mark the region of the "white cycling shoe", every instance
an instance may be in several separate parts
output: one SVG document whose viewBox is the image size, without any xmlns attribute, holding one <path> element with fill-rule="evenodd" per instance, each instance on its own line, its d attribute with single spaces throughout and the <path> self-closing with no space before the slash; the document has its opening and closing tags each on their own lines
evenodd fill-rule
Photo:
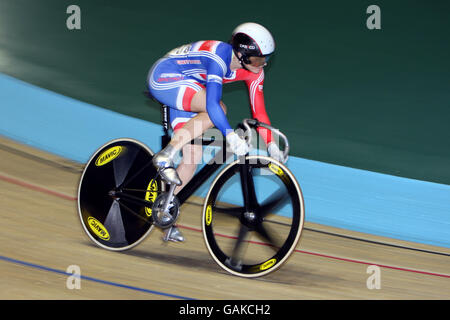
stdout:
<svg viewBox="0 0 450 320">
<path fill-rule="evenodd" d="M 152 161 L 153 165 L 157 168 L 160 173 L 162 178 L 169 183 L 174 184 L 178 186 L 182 184 L 182 182 L 177 173 L 174 167 L 174 165 L 169 153 L 164 149 L 154 155 Z"/>
<path fill-rule="evenodd" d="M 185 240 L 185 239 L 181 232 L 176 226 L 172 226 L 166 230 L 163 239 L 163 241 L 168 242 L 168 241 L 175 242 L 184 242 Z"/>
</svg>

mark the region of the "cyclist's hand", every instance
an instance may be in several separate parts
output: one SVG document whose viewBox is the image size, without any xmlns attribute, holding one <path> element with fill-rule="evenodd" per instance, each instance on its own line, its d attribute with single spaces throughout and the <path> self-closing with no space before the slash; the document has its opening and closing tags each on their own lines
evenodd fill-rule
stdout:
<svg viewBox="0 0 450 320">
<path fill-rule="evenodd" d="M 267 147 L 267 149 L 269 156 L 282 163 L 285 163 L 287 160 L 288 158 L 287 155 L 285 159 L 284 154 L 279 148 L 278 145 L 274 142 L 270 142 Z"/>
<path fill-rule="evenodd" d="M 239 137 L 235 132 L 230 132 L 226 137 L 226 139 L 229 145 L 232 152 L 239 156 L 246 155 L 249 151 L 249 147 L 245 140 Z"/>
</svg>

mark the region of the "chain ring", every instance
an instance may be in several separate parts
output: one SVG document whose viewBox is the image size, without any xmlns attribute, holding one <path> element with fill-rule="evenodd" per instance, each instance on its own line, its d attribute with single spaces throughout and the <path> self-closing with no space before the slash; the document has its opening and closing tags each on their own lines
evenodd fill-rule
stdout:
<svg viewBox="0 0 450 320">
<path fill-rule="evenodd" d="M 152 207 L 152 216 L 154 225 L 161 228 L 165 229 L 173 226 L 177 219 L 179 215 L 179 208 L 180 204 L 178 199 L 175 195 L 172 200 L 171 205 L 169 208 L 169 214 L 162 212 L 162 208 L 166 201 L 168 193 L 161 193 L 155 200 Z"/>
</svg>

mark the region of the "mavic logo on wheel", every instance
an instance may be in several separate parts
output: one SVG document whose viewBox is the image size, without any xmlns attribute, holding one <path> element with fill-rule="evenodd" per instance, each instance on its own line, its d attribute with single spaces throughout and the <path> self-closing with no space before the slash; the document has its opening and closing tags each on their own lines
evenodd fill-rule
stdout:
<svg viewBox="0 0 450 320">
<path fill-rule="evenodd" d="M 283 177 L 284 173 L 282 169 L 276 165 L 272 163 L 271 162 L 268 166 L 271 171 L 281 177 L 282 175 Z"/>
<path fill-rule="evenodd" d="M 97 159 L 95 163 L 96 166 L 102 166 L 108 163 L 113 160 L 119 156 L 123 149 L 123 147 L 121 146 L 116 146 L 108 149 L 102 153 L 100 155 Z"/>
<path fill-rule="evenodd" d="M 158 186 L 156 180 L 152 179 L 149 184 L 147 188 L 147 191 L 145 196 L 145 200 L 155 202 L 156 196 L 157 198 Z M 150 217 L 152 214 L 152 209 L 147 207 L 145 207 L 145 211 L 147 216 Z"/>
<path fill-rule="evenodd" d="M 212 218 L 212 209 L 211 205 L 208 205 L 206 209 L 205 221 L 208 226 L 211 224 Z"/>
<path fill-rule="evenodd" d="M 96 219 L 94 217 L 90 217 L 86 220 L 88 220 L 88 224 L 91 230 L 100 238 L 104 240 L 109 240 L 110 238 L 109 234 L 105 227 Z"/>
<path fill-rule="evenodd" d="M 265 270 L 270 268 L 276 263 L 276 259 L 271 259 L 265 262 L 266 263 L 261 264 L 260 269 L 261 270 Z"/>
</svg>

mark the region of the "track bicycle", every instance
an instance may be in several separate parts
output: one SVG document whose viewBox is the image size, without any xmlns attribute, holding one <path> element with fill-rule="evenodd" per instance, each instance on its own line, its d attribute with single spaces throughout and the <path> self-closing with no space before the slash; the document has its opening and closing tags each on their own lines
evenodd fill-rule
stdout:
<svg viewBox="0 0 450 320">
<path fill-rule="evenodd" d="M 214 260 L 221 268 L 234 275 L 244 277 L 257 277 L 266 275 L 280 268 L 294 251 L 300 239 L 305 219 L 304 199 L 299 185 L 294 175 L 283 163 L 263 155 L 246 155 L 234 160 L 234 154 L 227 151 L 225 139 L 208 138 L 204 135 L 190 143 L 201 143 L 205 148 L 212 148 L 216 151 L 209 162 L 202 167 L 178 194 L 174 195 L 175 186 L 164 181 L 152 163 L 153 151 L 140 141 L 128 138 L 116 139 L 108 142 L 94 152 L 86 164 L 81 176 L 78 191 L 78 213 L 84 231 L 97 246 L 112 251 L 122 251 L 130 249 L 142 242 L 151 232 L 155 226 L 164 229 L 173 227 L 177 220 L 180 208 L 204 183 L 213 179 L 203 203 L 201 223 L 203 236 L 207 249 Z M 289 147 L 287 137 L 277 129 L 253 119 L 246 119 L 237 127 L 245 130 L 247 142 L 251 145 L 253 128 L 263 127 L 280 136 L 284 144 L 284 155 L 288 155 Z M 163 148 L 170 140 L 167 106 L 161 104 L 163 131 L 161 142 Z"/>
</svg>

